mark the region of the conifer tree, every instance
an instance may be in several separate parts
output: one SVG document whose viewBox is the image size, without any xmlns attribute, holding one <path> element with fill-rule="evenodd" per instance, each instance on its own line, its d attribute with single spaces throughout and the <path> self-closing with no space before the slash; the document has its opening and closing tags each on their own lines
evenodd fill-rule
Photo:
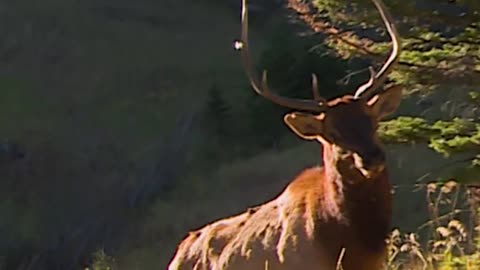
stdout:
<svg viewBox="0 0 480 270">
<path fill-rule="evenodd" d="M 443 104 L 437 102 L 430 105 L 440 112 L 440 108 L 463 108 L 450 114 L 440 113 L 428 116 L 412 117 L 401 117 L 382 123 L 381 130 L 382 135 L 388 142 L 407 143 L 428 143 L 431 148 L 446 156 L 459 153 L 470 154 L 471 165 L 463 175 L 469 175 L 464 180 L 472 180 L 472 176 L 476 179 L 480 171 L 478 168 L 480 156 L 480 125 L 478 109 L 479 102 L 480 68 L 480 1 L 472 0 L 423 0 L 419 1 L 407 0 L 391 0 L 384 1 L 395 19 L 403 40 L 403 49 L 398 66 L 391 76 L 392 80 L 405 85 L 405 93 L 423 96 L 435 94 L 450 95 Z M 357 0 L 353 1 L 341 0 L 289 0 L 289 6 L 313 31 L 326 37 L 325 44 L 342 59 L 366 59 L 364 77 L 368 77 L 367 66 L 380 64 L 388 54 L 390 47 L 388 36 L 383 28 L 378 13 L 371 0 Z"/>
</svg>

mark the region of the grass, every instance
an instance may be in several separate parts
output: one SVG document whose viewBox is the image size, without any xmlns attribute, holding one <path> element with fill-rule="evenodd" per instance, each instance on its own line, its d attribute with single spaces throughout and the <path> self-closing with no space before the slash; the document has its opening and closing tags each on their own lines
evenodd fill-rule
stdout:
<svg viewBox="0 0 480 270">
<path fill-rule="evenodd" d="M 419 233 L 401 233 L 399 229 L 394 229 L 387 240 L 388 256 L 384 270 L 477 270 L 480 266 L 480 216 L 478 212 L 480 205 L 480 189 L 461 185 L 455 182 L 451 181 L 441 185 L 430 183 L 425 190 L 428 199 L 427 203 L 430 207 L 430 219 L 426 222 L 427 226 L 420 226 L 419 231 L 427 228 L 428 232 L 421 237 Z M 158 254 L 150 249 L 139 249 L 117 263 L 113 262 L 111 258 L 100 251 L 95 254 L 96 259 L 91 270 L 121 269 L 158 269 Z M 345 250 L 341 251 L 336 269 L 343 269 L 340 262 Z M 155 246 L 163 251 L 165 246 Z M 175 209 L 175 211 L 184 211 L 188 209 Z M 185 224 L 176 224 L 177 228 L 181 226 Z M 145 263 L 151 260 L 151 266 Z M 269 269 L 267 260 L 265 269 Z M 107 268 L 94 267 L 100 265 Z M 161 211 L 166 209 L 156 209 Z"/>
<path fill-rule="evenodd" d="M 218 170 L 208 175 L 201 175 L 193 174 L 183 179 L 179 185 L 168 198 L 158 200 L 151 209 L 138 237 L 134 240 L 140 246 L 117 258 L 119 269 L 158 269 L 160 264 L 162 269 L 167 265 L 178 243 L 189 231 L 199 227 L 210 221 L 244 211 L 247 207 L 265 202 L 277 195 L 294 175 L 308 164 L 306 160 L 315 160 L 319 153 L 319 148 L 307 143 L 299 147 L 280 152 L 270 151 L 243 162 L 234 162 L 223 166 Z M 301 157 L 286 165 L 281 163 L 291 155 L 295 155 Z M 223 202 L 219 208 L 219 201 Z"/>
<path fill-rule="evenodd" d="M 419 236 L 419 232 L 403 234 L 397 229 L 392 232 L 388 241 L 389 256 L 386 269 L 392 270 L 411 269 L 434 270 L 475 270 L 480 268 L 480 217 L 478 212 L 480 204 L 480 188 L 464 186 L 451 181 L 441 185 L 431 183 L 426 187 L 427 201 L 430 211 L 430 219 L 423 225 L 419 227 L 419 231 L 427 230 L 423 238 Z"/>
<path fill-rule="evenodd" d="M 224 94 L 232 100 L 238 96 L 236 89 L 246 81 L 240 65 L 238 52 L 233 50 L 232 43 L 239 33 L 238 18 L 224 11 L 224 7 L 183 0 L 155 2 L 147 1 L 138 2 L 124 1 L 107 2 L 87 1 L 66 1 L 50 0 L 47 4 L 38 6 L 35 1 L 12 3 L 6 8 L 12 28 L 5 29 L 5 40 L 11 39 L 22 45 L 21 51 L 8 63 L 8 72 L 2 72 L 6 78 L 0 79 L 2 112 L 2 134 L 16 138 L 26 132 L 18 127 L 18 123 L 45 136 L 55 132 L 57 142 L 70 145 L 75 132 L 69 133 L 73 128 L 82 128 L 83 132 L 96 136 L 100 133 L 110 134 L 110 140 L 118 146 L 125 148 L 126 156 L 157 141 L 171 130 L 177 123 L 176 115 L 202 105 L 208 89 L 213 82 L 228 90 Z M 16 25 L 32 24 L 22 27 Z M 10 78 L 19 78 L 17 82 Z M 11 119 L 19 119 L 16 123 Z"/>
<path fill-rule="evenodd" d="M 188 232 L 214 220 L 243 212 L 246 208 L 263 203 L 273 198 L 280 193 L 293 177 L 303 169 L 311 166 L 320 161 L 320 146 L 312 142 L 303 142 L 300 146 L 280 151 L 271 150 L 246 160 L 234 161 L 228 164 L 224 164 L 212 173 L 205 174 L 197 171 L 193 171 L 183 179 L 168 197 L 157 200 L 151 209 L 136 239 L 132 240 L 134 249 L 126 250 L 117 255 L 118 269 L 152 269 L 165 268 L 174 253 L 176 246 Z M 417 232 L 417 228 L 425 222 L 429 213 L 428 204 L 425 203 L 425 196 L 421 191 L 411 192 L 416 188 L 418 178 L 421 172 L 429 171 L 435 165 L 441 164 L 445 167 L 446 162 L 429 150 L 422 147 L 393 146 L 388 148 L 390 158 L 389 165 L 396 190 L 394 197 L 394 225 L 408 231 L 413 231 L 424 237 L 431 237 L 424 228 Z M 420 163 L 416 160 L 411 160 L 412 155 L 425 157 L 426 162 Z M 396 262 L 404 255 L 399 255 L 394 261 Z M 429 179 L 435 178 L 432 174 Z"/>
<path fill-rule="evenodd" d="M 0 127 L 0 133 L 5 137 L 20 137 L 29 129 L 33 129 L 39 126 L 38 120 L 41 118 L 42 110 L 44 109 L 41 101 L 41 97 L 37 94 L 37 89 L 24 80 L 5 77 L 0 79 L 0 120 L 2 124 Z M 45 125 L 49 122 L 45 121 Z"/>
<path fill-rule="evenodd" d="M 148 1 L 70 1 L 50 0 L 41 4 L 31 0 L 6 2 L 2 10 L 3 26 L 0 30 L 5 41 L 0 50 L 2 61 L 0 68 L 0 142 L 11 140 L 26 148 L 28 159 L 25 165 L 33 170 L 33 176 L 29 176 L 30 170 L 18 169 L 21 173 L 11 176 L 17 168 L 2 166 L 0 212 L 10 220 L 2 232 L 19 245 L 25 242 L 40 249 L 47 248 L 68 224 L 72 220 L 79 220 L 91 203 L 98 206 L 88 213 L 94 215 L 107 207 L 103 202 L 121 193 L 129 174 L 146 171 L 149 161 L 158 159 L 159 145 L 165 142 L 178 124 L 178 118 L 184 114 L 196 111 L 202 104 L 209 88 L 215 80 L 231 101 L 240 95 L 237 90 L 246 80 L 240 64 L 238 52 L 233 50 L 232 43 L 239 33 L 238 17 L 227 13 L 221 8 L 186 0 Z M 132 12 L 118 18 L 109 13 L 111 8 Z M 90 160 L 100 168 L 101 177 L 95 176 L 88 165 Z M 95 194 L 113 182 L 112 191 L 105 196 Z M 7 241 L 0 249 L 9 251 L 14 249 Z M 49 218 L 50 214 L 59 212 L 60 220 Z M 132 169 L 124 165 L 131 163 L 139 166 Z M 159 20 L 152 23 L 147 20 L 153 16 Z M 131 177 L 135 184 L 143 180 Z M 116 205 L 112 212 L 124 206 Z M 4 257 L 0 255 L 1 270 Z M 15 226 L 19 222 L 24 225 Z"/>
</svg>

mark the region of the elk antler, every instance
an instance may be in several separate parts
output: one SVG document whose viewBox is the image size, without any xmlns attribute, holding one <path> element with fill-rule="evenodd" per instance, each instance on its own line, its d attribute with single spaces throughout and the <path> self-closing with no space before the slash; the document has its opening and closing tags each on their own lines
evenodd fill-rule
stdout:
<svg viewBox="0 0 480 270">
<path fill-rule="evenodd" d="M 319 103 L 326 104 L 327 102 L 327 100 L 320 95 L 318 84 L 318 79 L 316 75 L 314 74 L 312 74 L 312 89 L 314 100 Z"/>
<path fill-rule="evenodd" d="M 373 0 L 374 3 L 380 14 L 383 21 L 392 40 L 392 51 L 389 57 L 378 73 L 376 73 L 372 67 L 369 67 L 370 73 L 370 79 L 364 84 L 358 87 L 355 93 L 354 97 L 357 99 L 364 97 L 364 98 L 368 98 L 377 93 L 380 87 L 386 80 L 389 74 L 392 70 L 394 66 L 398 61 L 401 50 L 401 39 L 399 34 L 395 26 L 394 21 L 392 17 L 386 8 L 382 0 Z"/>
<path fill-rule="evenodd" d="M 325 99 L 321 97 L 318 92 L 318 83 L 315 74 L 312 78 L 313 86 L 314 100 L 306 100 L 283 97 L 272 92 L 267 83 L 267 70 L 263 71 L 261 84 L 254 75 L 249 56 L 248 43 L 248 15 L 247 0 L 242 0 L 242 15 L 241 38 L 241 43 L 238 47 L 241 51 L 243 65 L 252 86 L 256 93 L 269 100 L 279 105 L 293 109 L 319 113 L 325 111 Z"/>
</svg>

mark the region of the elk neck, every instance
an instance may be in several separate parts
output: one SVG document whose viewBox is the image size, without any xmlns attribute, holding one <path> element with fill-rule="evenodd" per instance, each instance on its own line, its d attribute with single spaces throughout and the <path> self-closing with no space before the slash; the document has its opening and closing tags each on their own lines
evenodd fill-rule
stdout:
<svg viewBox="0 0 480 270">
<path fill-rule="evenodd" d="M 343 153 L 339 147 L 333 144 L 326 142 L 322 142 L 323 147 L 324 177 L 321 183 L 325 198 L 324 204 L 329 211 L 325 214 L 335 218 L 343 224 L 354 229 L 356 237 L 360 238 L 361 242 L 366 244 L 365 248 L 372 250 L 381 250 L 384 246 L 384 239 L 389 233 L 391 221 L 392 201 L 391 187 L 386 169 L 374 177 L 369 179 L 365 178 L 355 166 L 351 155 Z"/>
</svg>

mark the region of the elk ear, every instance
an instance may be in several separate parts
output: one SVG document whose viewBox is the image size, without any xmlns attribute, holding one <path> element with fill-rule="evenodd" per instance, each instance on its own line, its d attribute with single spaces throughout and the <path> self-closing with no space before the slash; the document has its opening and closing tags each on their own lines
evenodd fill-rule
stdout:
<svg viewBox="0 0 480 270">
<path fill-rule="evenodd" d="M 297 112 L 296 112 L 285 115 L 284 121 L 287 125 L 291 129 L 300 137 L 307 140 L 314 140 L 321 136 L 323 128 L 323 122 L 324 114 L 317 116 L 310 114 L 303 113 Z"/>
<path fill-rule="evenodd" d="M 399 106 L 402 99 L 402 95 L 403 85 L 395 85 L 374 96 L 367 102 L 367 106 L 369 107 L 371 112 L 373 116 L 380 120 L 387 116 L 396 111 Z"/>
</svg>

